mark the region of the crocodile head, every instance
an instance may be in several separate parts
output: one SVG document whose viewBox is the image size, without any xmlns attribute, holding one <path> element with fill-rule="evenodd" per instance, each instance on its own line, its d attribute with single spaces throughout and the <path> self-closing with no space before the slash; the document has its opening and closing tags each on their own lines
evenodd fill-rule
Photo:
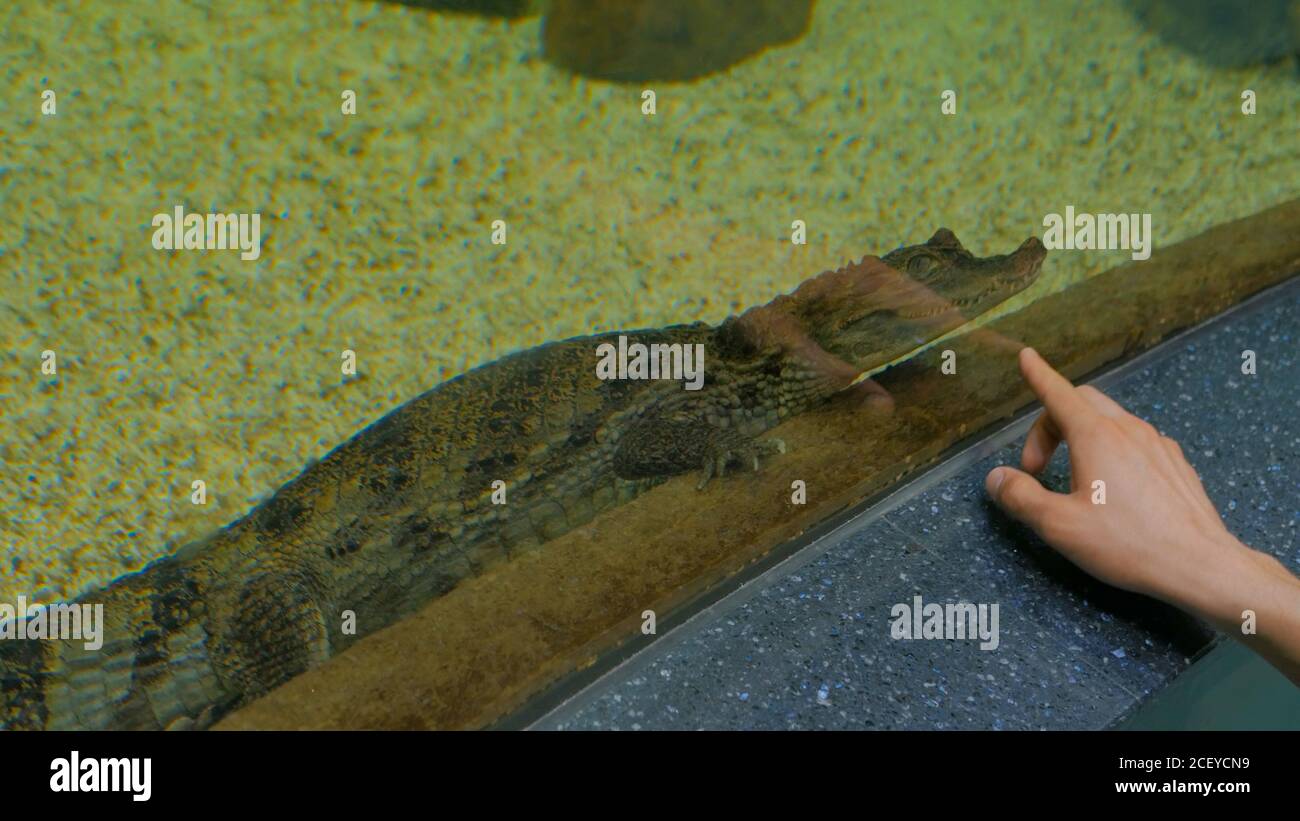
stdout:
<svg viewBox="0 0 1300 821">
<path fill-rule="evenodd" d="M 1038 277 L 1047 249 L 1033 236 L 1011 253 L 980 258 L 965 249 L 953 233 L 942 227 L 924 244 L 902 247 L 878 259 L 870 258 L 805 283 L 799 291 L 827 277 L 827 281 L 810 290 L 803 313 L 808 332 L 821 347 L 862 372 L 876 369 L 968 322 L 1028 287 Z"/>
<path fill-rule="evenodd" d="M 930 304 L 915 307 L 918 311 L 930 311 L 930 316 L 953 307 L 969 319 L 979 315 L 1027 287 L 1036 278 L 1046 254 L 1046 247 L 1035 237 L 1030 237 L 1013 253 L 982 258 L 976 257 L 963 247 L 953 232 L 941 227 L 926 243 L 897 249 L 884 256 L 882 261 L 941 299 Z M 913 318 L 904 305 L 897 313 L 901 318 Z"/>
</svg>

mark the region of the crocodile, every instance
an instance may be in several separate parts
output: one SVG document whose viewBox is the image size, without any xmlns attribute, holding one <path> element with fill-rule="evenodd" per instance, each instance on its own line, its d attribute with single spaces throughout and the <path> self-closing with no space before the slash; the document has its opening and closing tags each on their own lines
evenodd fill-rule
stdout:
<svg viewBox="0 0 1300 821">
<path fill-rule="evenodd" d="M 398 407 L 342 444 L 227 527 L 76 599 L 76 603 L 103 604 L 102 647 L 88 651 L 81 641 L 0 640 L 0 728 L 200 729 L 498 563 L 540 546 L 674 475 L 700 471 L 702 487 L 737 464 L 747 469 L 782 448 L 779 440 L 758 438 L 781 422 L 863 382 L 863 377 L 950 331 L 1031 284 L 1047 252 L 1032 236 L 1014 252 L 980 259 L 965 249 L 951 231 L 940 229 L 928 241 L 822 273 L 785 295 L 726 320 L 572 338 L 517 352 L 448 380 Z M 621 336 L 646 345 L 703 345 L 704 383 L 689 391 L 678 381 L 598 379 L 596 348 Z"/>
</svg>

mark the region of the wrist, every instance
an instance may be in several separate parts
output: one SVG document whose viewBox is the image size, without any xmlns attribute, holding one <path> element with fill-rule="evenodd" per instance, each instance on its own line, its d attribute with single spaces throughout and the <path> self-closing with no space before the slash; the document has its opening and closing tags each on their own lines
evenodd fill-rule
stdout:
<svg viewBox="0 0 1300 821">
<path fill-rule="evenodd" d="M 1270 602 L 1294 590 L 1300 583 L 1272 556 L 1250 548 L 1225 531 L 1221 536 L 1210 537 L 1206 550 L 1193 554 L 1207 558 L 1193 564 L 1191 581 L 1170 602 L 1194 613 L 1229 634 L 1235 634 L 1241 627 L 1245 611 L 1258 612 Z"/>
<path fill-rule="evenodd" d="M 1186 551 L 1189 559 L 1183 566 L 1183 577 L 1169 580 L 1159 597 L 1179 608 L 1192 613 L 1220 627 L 1239 624 L 1243 609 L 1249 609 L 1253 591 L 1258 590 L 1265 577 L 1272 575 L 1263 562 L 1267 557 L 1246 546 L 1225 530 L 1218 534 L 1206 534 L 1204 542 L 1195 549 Z"/>
</svg>

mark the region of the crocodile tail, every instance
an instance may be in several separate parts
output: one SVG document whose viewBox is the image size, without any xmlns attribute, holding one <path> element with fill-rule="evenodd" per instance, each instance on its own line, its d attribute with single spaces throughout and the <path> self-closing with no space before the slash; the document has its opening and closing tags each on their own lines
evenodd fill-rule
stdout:
<svg viewBox="0 0 1300 821">
<path fill-rule="evenodd" d="M 43 729 L 46 725 L 48 713 L 44 698 L 46 655 L 49 645 L 31 641 L 6 640 L 0 643 L 0 729 Z"/>
<path fill-rule="evenodd" d="M 80 636 L 70 638 L 66 631 L 53 638 L 44 635 L 0 642 L 0 729 L 159 729 L 195 726 L 210 722 L 221 705 L 230 703 L 232 695 L 221 682 L 209 660 L 202 591 L 180 561 L 170 557 L 69 603 L 54 604 L 45 610 L 48 624 L 81 622 Z"/>
</svg>

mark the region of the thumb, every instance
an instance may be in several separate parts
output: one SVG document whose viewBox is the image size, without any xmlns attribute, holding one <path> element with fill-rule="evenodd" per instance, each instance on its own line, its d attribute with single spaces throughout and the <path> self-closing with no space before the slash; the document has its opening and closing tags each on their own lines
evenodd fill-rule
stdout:
<svg viewBox="0 0 1300 821">
<path fill-rule="evenodd" d="M 991 470 L 986 479 L 986 489 L 992 499 L 1007 513 L 1041 533 L 1041 524 L 1047 520 L 1050 511 L 1060 500 L 1060 495 L 1047 490 L 1032 475 L 1008 466 L 1001 466 Z"/>
</svg>

